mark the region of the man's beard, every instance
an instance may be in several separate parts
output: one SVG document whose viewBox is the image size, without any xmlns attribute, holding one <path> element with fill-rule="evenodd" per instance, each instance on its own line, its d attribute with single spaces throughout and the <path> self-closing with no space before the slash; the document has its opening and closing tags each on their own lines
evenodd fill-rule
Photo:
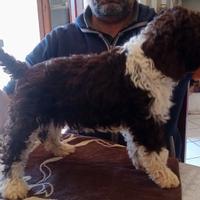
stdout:
<svg viewBox="0 0 200 200">
<path fill-rule="evenodd" d="M 117 19 L 121 19 L 129 14 L 131 8 L 133 3 L 130 3 L 130 0 L 126 0 L 124 1 L 120 1 L 116 2 L 112 1 L 109 3 L 103 3 L 105 4 L 97 3 L 93 3 L 92 10 L 95 15 L 95 16 L 100 17 L 116 17 Z"/>
</svg>

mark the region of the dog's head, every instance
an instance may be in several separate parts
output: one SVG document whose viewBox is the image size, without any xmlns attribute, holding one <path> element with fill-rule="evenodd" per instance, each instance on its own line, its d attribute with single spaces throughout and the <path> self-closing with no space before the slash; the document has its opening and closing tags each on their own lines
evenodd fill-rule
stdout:
<svg viewBox="0 0 200 200">
<path fill-rule="evenodd" d="M 146 30 L 144 30 L 145 40 L 142 47 L 146 55 L 154 60 L 156 66 L 165 74 L 171 77 L 176 80 L 178 80 L 187 72 L 192 72 L 197 69 L 200 65 L 200 13 L 194 12 L 181 7 L 177 7 L 165 10 L 161 13 L 147 26 Z"/>
</svg>

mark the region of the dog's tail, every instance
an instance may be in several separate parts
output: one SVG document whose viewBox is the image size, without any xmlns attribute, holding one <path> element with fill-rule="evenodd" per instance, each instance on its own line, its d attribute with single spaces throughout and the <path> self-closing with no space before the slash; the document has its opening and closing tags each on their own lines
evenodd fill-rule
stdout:
<svg viewBox="0 0 200 200">
<path fill-rule="evenodd" d="M 27 69 L 28 71 L 28 65 L 24 62 L 17 61 L 14 57 L 4 52 L 4 51 L 1 47 L 0 50 L 0 66 L 3 66 L 5 72 L 9 74 L 11 74 L 11 75 L 14 79 L 18 79 L 22 77 L 23 77 L 24 74 Z"/>
</svg>

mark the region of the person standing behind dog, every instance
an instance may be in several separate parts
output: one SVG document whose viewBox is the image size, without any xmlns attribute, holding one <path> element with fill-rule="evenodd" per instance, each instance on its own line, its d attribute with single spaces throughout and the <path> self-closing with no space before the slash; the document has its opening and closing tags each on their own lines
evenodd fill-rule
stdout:
<svg viewBox="0 0 200 200">
<path fill-rule="evenodd" d="M 38 63 L 55 57 L 64 56 L 69 56 L 73 54 L 80 54 L 99 53 L 111 49 L 115 46 L 121 46 L 132 37 L 140 33 L 143 28 L 156 16 L 154 9 L 139 3 L 135 0 L 89 0 L 89 5 L 84 12 L 84 13 L 77 17 L 75 23 L 71 23 L 64 26 L 58 27 L 51 31 L 34 49 L 26 58 L 26 60 L 31 66 Z M 175 93 L 175 100 L 179 101 L 173 109 L 171 115 L 172 117 L 166 127 L 166 134 L 168 139 L 170 135 L 173 135 L 176 140 L 176 155 L 178 159 L 180 155 L 180 135 L 177 128 L 178 119 L 181 108 L 183 97 L 179 98 L 179 94 L 183 95 L 186 90 L 187 81 L 184 80 L 180 87 L 178 87 Z M 110 139 L 113 137 L 102 133 L 95 133 L 94 136 L 106 139 Z M 124 144 L 123 137 L 119 136 L 117 142 L 123 144 Z"/>
</svg>

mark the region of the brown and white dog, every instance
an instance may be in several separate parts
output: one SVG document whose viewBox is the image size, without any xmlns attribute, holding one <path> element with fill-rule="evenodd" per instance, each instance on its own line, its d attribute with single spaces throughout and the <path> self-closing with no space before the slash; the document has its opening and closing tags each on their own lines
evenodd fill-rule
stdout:
<svg viewBox="0 0 200 200">
<path fill-rule="evenodd" d="M 52 151 L 56 155 L 66 155 L 75 151 L 73 145 L 60 143 L 60 131 L 67 124 L 70 128 L 87 131 L 120 132 L 124 135 L 127 145 L 128 154 L 135 168 L 143 168 L 152 180 L 162 188 L 171 188 L 179 186 L 179 180 L 176 176 L 166 165 L 168 152 L 165 146 L 163 126 L 169 118 L 169 110 L 172 105 L 171 96 L 177 81 L 181 79 L 185 73 L 193 71 L 200 66 L 200 14 L 189 11 L 180 7 L 176 7 L 165 11 L 155 18 L 144 30 L 139 36 L 131 38 L 123 47 L 114 49 L 100 54 L 84 55 L 76 55 L 69 57 L 55 58 L 36 65 L 30 68 L 24 63 L 17 61 L 2 50 L 0 52 L 0 60 L 6 69 L 18 82 L 17 89 L 10 106 L 9 121 L 5 134 L 9 135 L 9 140 L 5 147 L 5 154 L 3 158 L 5 166 L 4 174 L 5 176 L 3 196 L 9 199 L 25 198 L 29 188 L 23 178 L 25 165 L 30 152 L 34 149 L 36 139 L 42 141 L 47 149 Z"/>
</svg>

